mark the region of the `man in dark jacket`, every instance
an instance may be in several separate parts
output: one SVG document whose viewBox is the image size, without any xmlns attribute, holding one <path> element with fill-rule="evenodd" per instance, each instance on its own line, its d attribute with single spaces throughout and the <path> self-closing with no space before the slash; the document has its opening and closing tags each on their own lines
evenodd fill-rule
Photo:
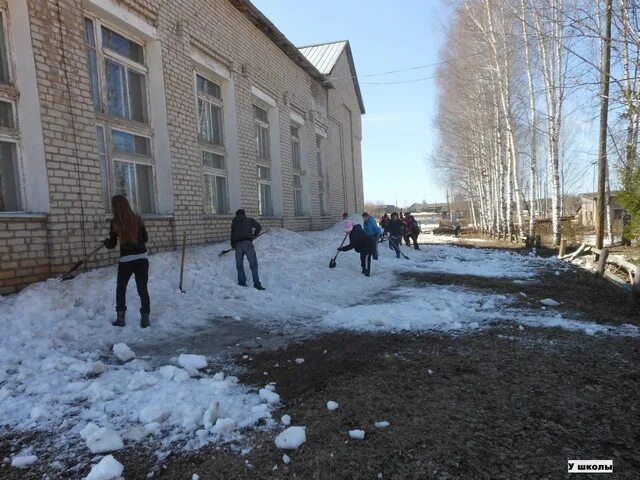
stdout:
<svg viewBox="0 0 640 480">
<path fill-rule="evenodd" d="M 243 209 L 236 210 L 236 215 L 232 221 L 231 232 L 231 246 L 235 251 L 236 264 L 239 286 L 246 286 L 246 278 L 244 270 L 244 256 L 247 256 L 252 274 L 254 287 L 259 290 L 265 290 L 259 281 L 257 256 L 253 245 L 252 240 L 259 235 L 261 228 L 260 224 L 253 218 L 247 217 Z"/>
<path fill-rule="evenodd" d="M 389 233 L 389 248 L 394 250 L 397 258 L 401 258 L 400 247 L 405 226 L 404 222 L 400 220 L 397 212 L 393 212 L 391 215 L 391 219 L 387 223 L 385 229 L 385 233 Z"/>
<path fill-rule="evenodd" d="M 374 246 L 373 241 L 377 241 L 377 239 L 366 235 L 362 227 L 358 224 L 354 225 L 352 230 L 349 234 L 349 238 L 350 242 L 349 245 L 339 248 L 338 250 L 345 252 L 352 249 L 359 253 L 361 262 L 362 274 L 368 277 L 370 276 L 371 260 L 375 245 Z"/>
</svg>

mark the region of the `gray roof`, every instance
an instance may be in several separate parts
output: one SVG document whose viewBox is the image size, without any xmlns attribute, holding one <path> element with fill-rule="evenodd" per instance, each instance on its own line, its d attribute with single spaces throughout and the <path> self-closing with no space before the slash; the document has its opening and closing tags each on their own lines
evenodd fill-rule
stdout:
<svg viewBox="0 0 640 480">
<path fill-rule="evenodd" d="M 352 78 L 355 90 L 357 95 L 361 113 L 365 114 L 365 109 L 351 50 L 349 42 L 346 40 L 323 44 L 313 45 L 298 48 L 305 58 L 323 75 L 330 75 L 343 51 L 346 52 L 347 57 L 352 74 Z M 328 81 L 333 79 L 329 76 Z"/>
<path fill-rule="evenodd" d="M 302 47 L 299 50 L 316 68 L 320 72 L 325 75 L 329 75 L 333 69 L 340 55 L 348 43 L 345 41 L 340 41 L 331 43 Z"/>
</svg>

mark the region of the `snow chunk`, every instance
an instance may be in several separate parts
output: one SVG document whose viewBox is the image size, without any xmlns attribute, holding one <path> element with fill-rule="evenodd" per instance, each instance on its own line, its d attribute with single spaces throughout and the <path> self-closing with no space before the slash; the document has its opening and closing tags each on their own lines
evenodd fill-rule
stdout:
<svg viewBox="0 0 640 480">
<path fill-rule="evenodd" d="M 178 364 L 182 367 L 187 370 L 197 370 L 205 368 L 207 365 L 206 357 L 202 355 L 190 354 L 181 354 L 178 359 Z"/>
<path fill-rule="evenodd" d="M 194 474 L 193 473 L 192 478 L 191 480 L 200 480 L 200 478 L 198 474 Z"/>
<path fill-rule="evenodd" d="M 150 405 L 145 407 L 140 411 L 139 416 L 140 421 L 145 424 L 154 422 L 158 422 L 160 423 L 170 416 L 170 412 L 166 410 L 166 409 L 159 405 Z"/>
<path fill-rule="evenodd" d="M 328 401 L 327 404 L 327 409 L 331 411 L 334 411 L 339 408 L 339 404 L 337 402 L 333 401 Z"/>
<path fill-rule="evenodd" d="M 546 298 L 541 300 L 540 299 L 540 303 L 546 306 L 553 307 L 559 306 L 561 304 L 560 303 L 550 298 Z"/>
<path fill-rule="evenodd" d="M 279 402 L 280 398 L 278 394 L 274 392 L 267 388 L 264 388 L 259 390 L 259 397 L 263 400 L 270 404 L 274 404 Z"/>
<path fill-rule="evenodd" d="M 32 420 L 36 420 L 43 417 L 47 417 L 48 413 L 46 407 L 41 405 L 35 405 L 30 411 L 30 417 Z"/>
<path fill-rule="evenodd" d="M 305 358 L 296 358 L 295 361 L 296 364 L 303 364 L 305 360 L 303 359 Z"/>
<path fill-rule="evenodd" d="M 113 352 L 116 357 L 122 362 L 126 362 L 132 359 L 136 356 L 134 352 L 129 348 L 127 344 L 123 343 L 118 343 L 113 346 Z"/>
<path fill-rule="evenodd" d="M 374 423 L 374 425 L 376 428 L 383 429 L 389 427 L 390 423 L 387 421 L 378 421 Z"/>
<path fill-rule="evenodd" d="M 284 454 L 283 453 L 282 459 L 285 464 L 289 464 L 291 461 L 290 457 L 288 455 Z"/>
<path fill-rule="evenodd" d="M 204 413 L 203 418 L 203 424 L 206 429 L 210 429 L 216 422 L 220 416 L 220 403 L 217 401 L 213 401 L 209 407 Z"/>
<path fill-rule="evenodd" d="M 93 422 L 89 422 L 80 432 L 80 437 L 84 440 L 85 440 L 92 434 L 100 430 L 100 427 L 94 423 Z"/>
<path fill-rule="evenodd" d="M 89 450 L 93 453 L 101 453 L 118 450 L 122 449 L 124 445 L 122 439 L 118 433 L 108 428 L 100 428 L 87 436 L 85 440 Z"/>
<path fill-rule="evenodd" d="M 167 365 L 159 368 L 158 371 L 163 377 L 169 380 L 177 382 L 181 382 L 190 379 L 189 373 L 185 370 L 171 365 Z"/>
<path fill-rule="evenodd" d="M 291 418 L 290 415 L 286 414 L 281 417 L 281 423 L 286 426 L 289 426 L 291 422 Z"/>
<path fill-rule="evenodd" d="M 156 385 L 158 383 L 158 379 L 154 376 L 146 372 L 142 371 L 136 371 L 132 376 L 129 382 L 128 387 L 129 390 L 133 391 L 142 389 Z"/>
<path fill-rule="evenodd" d="M 89 474 L 85 480 L 111 480 L 121 477 L 124 467 L 111 455 L 107 455 L 101 459 L 99 463 L 93 466 Z"/>
<path fill-rule="evenodd" d="M 11 462 L 11 466 L 17 468 L 25 468 L 31 465 L 37 461 L 38 457 L 35 455 L 24 455 L 22 456 L 17 456 L 13 458 Z"/>
<path fill-rule="evenodd" d="M 220 435 L 227 435 L 233 432 L 236 426 L 235 420 L 231 418 L 219 418 L 216 422 L 212 430 L 216 433 Z"/>
<path fill-rule="evenodd" d="M 364 439 L 365 435 L 365 431 L 364 430 L 356 429 L 354 430 L 350 430 L 349 433 L 350 438 L 354 439 L 358 439 L 360 440 Z"/>
<path fill-rule="evenodd" d="M 296 449 L 304 443 L 306 442 L 306 438 L 305 427 L 294 426 L 286 429 L 278 435 L 275 439 L 275 444 L 277 448 L 284 449 Z"/>
</svg>

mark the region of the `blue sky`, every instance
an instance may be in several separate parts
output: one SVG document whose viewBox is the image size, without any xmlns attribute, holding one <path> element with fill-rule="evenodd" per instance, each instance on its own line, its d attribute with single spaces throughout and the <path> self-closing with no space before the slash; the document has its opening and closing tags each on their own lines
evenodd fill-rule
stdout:
<svg viewBox="0 0 640 480">
<path fill-rule="evenodd" d="M 254 4 L 296 45 L 300 46 L 346 39 L 350 42 L 367 112 L 363 117 L 363 137 L 362 150 L 365 200 L 397 204 L 403 206 L 424 200 L 432 202 L 445 200 L 446 196 L 437 178 L 429 172 L 427 161 L 435 140 L 435 131 L 432 124 L 436 106 L 436 88 L 433 80 L 393 85 L 372 85 L 367 82 L 389 82 L 432 77 L 435 71 L 435 66 L 395 74 L 369 77 L 365 75 L 437 63 L 449 15 L 439 0 L 400 0 L 391 2 L 356 0 L 324 0 L 320 2 L 305 0 L 253 0 Z"/>
</svg>

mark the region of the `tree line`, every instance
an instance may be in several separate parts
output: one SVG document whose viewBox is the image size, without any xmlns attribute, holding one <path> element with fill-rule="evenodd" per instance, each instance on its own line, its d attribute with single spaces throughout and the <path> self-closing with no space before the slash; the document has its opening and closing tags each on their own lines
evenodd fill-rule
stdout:
<svg viewBox="0 0 640 480">
<path fill-rule="evenodd" d="M 535 238 L 538 218 L 551 218 L 553 245 L 559 244 L 562 233 L 563 198 L 591 169 L 591 161 L 579 166 L 577 156 L 598 159 L 598 143 L 595 138 L 585 144 L 576 140 L 575 126 L 597 119 L 601 96 L 602 53 L 604 49 L 606 8 L 611 7 L 611 69 L 606 76 L 609 80 L 609 122 L 606 129 L 609 164 L 607 186 L 614 180 L 622 186 L 620 200 L 632 215 L 628 233 L 640 235 L 640 172 L 636 158 L 640 112 L 638 84 L 640 63 L 640 7 L 636 1 L 622 0 L 462 0 L 447 3 L 454 13 L 437 73 L 438 109 L 435 124 L 438 134 L 438 145 L 431 162 L 446 182 L 467 198 L 473 223 L 484 232 L 503 237 Z"/>
</svg>

